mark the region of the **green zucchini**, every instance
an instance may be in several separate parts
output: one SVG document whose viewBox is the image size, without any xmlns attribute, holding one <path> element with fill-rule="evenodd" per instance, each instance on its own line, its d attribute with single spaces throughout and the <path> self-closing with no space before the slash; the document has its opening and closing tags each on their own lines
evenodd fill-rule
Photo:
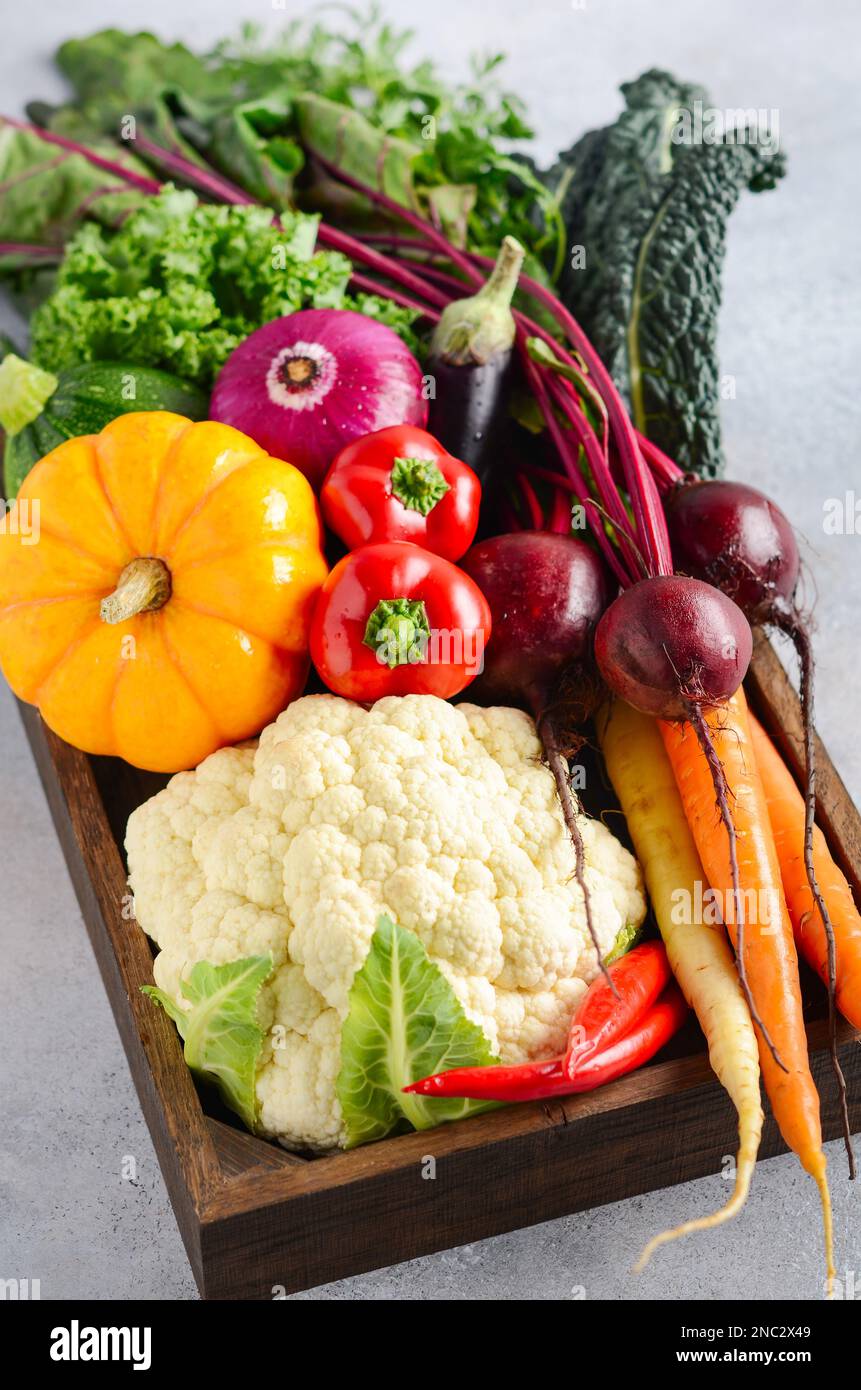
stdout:
<svg viewBox="0 0 861 1390">
<path fill-rule="evenodd" d="M 54 376 L 9 353 L 0 364 L 0 426 L 6 434 L 3 464 L 5 500 L 10 503 L 35 463 L 67 439 L 100 432 L 116 416 L 133 411 L 168 410 L 196 421 L 207 417 L 209 399 L 201 390 L 162 370 L 125 364 L 97 362 L 77 365 Z"/>
</svg>

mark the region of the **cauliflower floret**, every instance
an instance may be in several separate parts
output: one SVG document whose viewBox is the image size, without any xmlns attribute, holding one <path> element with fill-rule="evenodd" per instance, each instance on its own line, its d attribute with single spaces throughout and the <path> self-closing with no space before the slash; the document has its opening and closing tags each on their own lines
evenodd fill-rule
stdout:
<svg viewBox="0 0 861 1390">
<path fill-rule="evenodd" d="M 574 855 L 531 718 L 519 710 L 450 704 L 431 696 L 387 697 L 369 709 L 327 694 L 296 700 L 261 736 L 257 746 L 217 751 L 192 773 L 182 773 L 130 817 L 126 845 L 138 920 L 161 949 L 154 968 L 158 985 L 179 1001 L 188 969 L 199 960 L 219 964 L 252 955 L 271 954 L 274 970 L 260 996 L 259 1019 L 266 1032 L 256 1084 L 262 1130 L 290 1146 L 329 1150 L 345 1140 L 335 1087 L 340 1064 L 340 1035 L 354 976 L 365 960 L 379 915 L 385 913 L 418 936 L 473 1020 L 505 1062 L 552 1056 L 562 1050 L 573 1009 L 598 967 L 574 873 Z M 642 923 L 646 907 L 640 867 L 604 825 L 582 817 L 581 822 L 593 916 L 602 953 L 609 951 L 623 927 Z"/>
</svg>

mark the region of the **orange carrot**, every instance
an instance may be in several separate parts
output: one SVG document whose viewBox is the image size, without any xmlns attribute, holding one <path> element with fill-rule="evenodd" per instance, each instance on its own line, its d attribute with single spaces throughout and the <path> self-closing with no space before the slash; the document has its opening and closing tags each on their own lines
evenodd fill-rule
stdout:
<svg viewBox="0 0 861 1390">
<path fill-rule="evenodd" d="M 758 721 L 749 715 L 757 763 L 763 784 L 772 830 L 780 864 L 783 887 L 798 949 L 812 969 L 828 984 L 827 943 L 821 915 L 816 907 L 806 874 L 803 853 L 805 810 L 803 796 L 779 753 Z M 817 880 L 833 925 L 837 957 L 837 1003 L 842 1013 L 856 1028 L 861 1029 L 861 915 L 855 905 L 851 888 L 831 855 L 821 830 L 815 826 L 813 845 L 814 866 Z"/>
<path fill-rule="evenodd" d="M 761 1069 L 772 1109 L 783 1138 L 818 1184 L 822 1204 L 829 1291 L 834 1277 L 832 1222 L 821 1131 L 819 1098 L 810 1070 L 802 1010 L 796 950 L 762 783 L 756 762 L 745 697 L 741 689 L 724 706 L 702 711 L 729 788 L 733 824 L 736 832 L 740 902 L 735 902 L 728 836 L 717 811 L 713 776 L 695 730 L 688 724 L 660 722 L 661 731 L 689 823 L 709 885 L 719 894 L 729 935 L 737 947 L 743 925 L 743 963 L 758 1012 L 773 1042 L 777 1060 L 757 1028 Z"/>
</svg>

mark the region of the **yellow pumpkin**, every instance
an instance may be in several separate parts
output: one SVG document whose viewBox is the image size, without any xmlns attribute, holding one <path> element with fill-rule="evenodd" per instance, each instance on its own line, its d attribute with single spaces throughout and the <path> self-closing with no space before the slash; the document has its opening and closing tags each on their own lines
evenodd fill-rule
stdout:
<svg viewBox="0 0 861 1390">
<path fill-rule="evenodd" d="M 270 456 L 241 432 L 217 422 L 193 423 L 175 414 L 161 411 L 123 414 L 100 433 L 66 441 L 33 467 L 0 531 L 0 666 L 16 695 L 39 708 L 46 723 L 66 741 L 90 753 L 117 755 L 142 768 L 166 773 L 191 767 L 217 748 L 253 736 L 302 690 L 308 671 L 308 633 L 313 602 L 327 572 L 317 502 L 305 477 L 291 465 Z"/>
</svg>

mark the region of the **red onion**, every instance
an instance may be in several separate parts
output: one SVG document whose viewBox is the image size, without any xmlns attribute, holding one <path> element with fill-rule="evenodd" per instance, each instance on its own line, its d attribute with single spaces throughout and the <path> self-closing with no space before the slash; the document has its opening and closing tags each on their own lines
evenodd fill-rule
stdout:
<svg viewBox="0 0 861 1390">
<path fill-rule="evenodd" d="M 394 424 L 408 423 L 424 427 L 429 407 L 422 395 L 422 368 L 393 329 L 358 312 L 336 309 L 309 309 L 284 316 L 256 330 L 235 349 L 219 373 L 211 398 L 210 417 L 240 429 L 269 453 L 298 467 L 317 488 L 336 453 L 356 438 Z"/>
</svg>

